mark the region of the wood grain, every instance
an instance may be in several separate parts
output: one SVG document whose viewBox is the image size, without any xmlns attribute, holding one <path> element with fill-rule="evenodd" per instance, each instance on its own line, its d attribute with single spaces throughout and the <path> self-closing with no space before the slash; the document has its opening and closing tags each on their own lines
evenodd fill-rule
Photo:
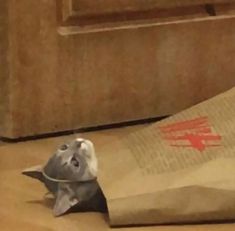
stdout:
<svg viewBox="0 0 235 231">
<path fill-rule="evenodd" d="M 8 2 L 3 0 L 0 4 L 0 85 L 0 122 L 0 131 L 5 131 L 10 130 L 10 124 L 6 125 L 7 122 L 9 122 L 10 116 L 10 105 L 9 101 L 10 83 L 10 72 L 9 53 L 9 38 L 8 29 L 9 23 L 8 18 L 9 20 L 8 13 Z"/>
<path fill-rule="evenodd" d="M 97 1 L 87 0 L 57 0 L 58 4 L 62 10 L 60 8 L 61 18 L 60 16 L 62 26 L 77 26 L 77 31 L 81 33 L 84 29 L 87 32 L 95 30 L 95 31 L 105 29 L 113 30 L 118 28 L 129 27 L 127 28 L 138 27 L 143 27 L 148 26 L 150 23 L 171 22 L 181 19 L 186 19 L 201 18 L 210 15 L 208 7 L 214 11 L 215 7 L 223 8 L 229 6 L 229 8 L 235 8 L 235 0 L 199 0 L 193 1 L 185 0 L 181 1 L 175 0 L 171 1 L 151 0 L 146 1 L 140 0 L 118 0 L 120 1 L 112 0 L 101 0 Z"/>
<path fill-rule="evenodd" d="M 235 2 L 234 0 L 117 0 L 95 0 L 97 1 L 89 0 L 68 0 L 67 3 L 71 6 L 70 9 L 71 15 L 77 14 L 81 16 L 84 15 L 110 14 L 119 12 L 128 11 L 147 11 L 156 8 L 160 9 L 177 7 L 192 6 L 198 5 L 209 4 L 228 3 Z"/>
<path fill-rule="evenodd" d="M 235 15 L 221 15 L 214 17 L 196 18 L 184 20 L 167 21 L 156 24 L 149 23 L 148 27 L 116 30 L 93 33 L 76 34 L 77 31 L 68 27 L 64 35 L 58 34 L 59 22 L 57 16 L 59 6 L 55 1 L 13 0 L 8 0 L 8 31 L 4 35 L 9 34 L 9 61 L 10 73 L 1 76 L 6 76 L 8 85 L 4 87 L 4 80 L 1 81 L 1 93 L 6 97 L 1 112 L 1 126 L 0 135 L 5 137 L 14 138 L 102 125 L 172 114 L 228 89 L 235 85 L 235 19 Z"/>
</svg>

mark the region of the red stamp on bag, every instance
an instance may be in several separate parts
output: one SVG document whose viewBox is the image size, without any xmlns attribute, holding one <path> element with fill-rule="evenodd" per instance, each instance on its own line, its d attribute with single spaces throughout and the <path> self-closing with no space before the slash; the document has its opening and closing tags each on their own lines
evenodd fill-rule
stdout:
<svg viewBox="0 0 235 231">
<path fill-rule="evenodd" d="M 160 127 L 160 129 L 163 135 L 163 138 L 169 142 L 170 146 L 179 147 L 191 147 L 197 150 L 202 152 L 203 151 L 208 147 L 212 147 L 221 146 L 220 142 L 222 140 L 221 136 L 213 132 L 211 128 L 207 117 L 200 117 L 198 118 L 186 121 L 178 122 L 167 125 Z"/>
</svg>

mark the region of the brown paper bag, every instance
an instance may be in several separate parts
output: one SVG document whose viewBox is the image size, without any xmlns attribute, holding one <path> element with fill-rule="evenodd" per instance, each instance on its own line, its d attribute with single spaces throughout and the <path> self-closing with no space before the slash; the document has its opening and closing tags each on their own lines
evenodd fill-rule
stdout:
<svg viewBox="0 0 235 231">
<path fill-rule="evenodd" d="M 227 92 L 162 121 L 151 125 L 144 129 L 129 135 L 120 140 L 109 144 L 101 150 L 103 155 L 99 155 L 100 170 L 98 179 L 106 197 L 108 205 L 110 222 L 113 226 L 125 225 L 148 224 L 182 223 L 226 220 L 235 218 L 235 87 Z"/>
</svg>

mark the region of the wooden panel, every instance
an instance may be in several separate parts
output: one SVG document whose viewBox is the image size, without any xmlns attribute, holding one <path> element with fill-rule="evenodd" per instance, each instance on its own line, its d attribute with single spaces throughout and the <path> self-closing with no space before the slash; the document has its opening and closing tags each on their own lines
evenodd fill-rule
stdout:
<svg viewBox="0 0 235 231">
<path fill-rule="evenodd" d="M 11 79 L 8 83 L 8 99 L 6 107 L 12 108 L 7 115 L 8 121 L 5 125 L 5 129 L 0 131 L 2 136 L 13 138 L 107 124 L 172 114 L 225 90 L 235 85 L 235 22 L 235 16 L 219 16 L 182 20 L 154 25 L 144 28 L 137 28 L 130 30 L 124 30 L 85 34 L 69 34 L 62 36 L 57 32 L 56 1 L 14 0 L 9 0 L 10 46 L 10 63 Z"/>
<path fill-rule="evenodd" d="M 92 15 L 114 13 L 126 11 L 142 11 L 151 10 L 155 8 L 162 8 L 179 7 L 197 5 L 209 4 L 224 3 L 228 3 L 235 2 L 232 0 L 117 0 L 95 0 L 97 1 L 91 0 L 67 0 L 67 4 L 71 6 L 69 7 L 72 15 L 76 13 L 79 15 Z"/>
<path fill-rule="evenodd" d="M 9 20 L 8 13 L 8 5 L 7 7 L 8 2 L 6 1 L 1 1 L 0 4 L 0 131 L 5 132 L 10 129 L 10 122 L 9 124 L 10 116 L 10 107 L 9 98 L 10 85 L 9 83 L 10 79 L 9 67 L 10 69 L 9 62 L 9 47 L 8 26 L 9 25 L 8 18 Z"/>
<path fill-rule="evenodd" d="M 219 15 L 235 15 L 235 5 L 234 3 L 230 3 L 230 4 L 217 5 L 215 6 L 215 10 L 218 16 Z"/>
<path fill-rule="evenodd" d="M 168 1 L 150 0 L 146 1 L 142 0 L 118 0 L 120 1 L 112 0 L 101 0 L 97 1 L 87 0 L 59 0 L 61 14 L 60 33 L 65 34 L 68 32 L 67 27 L 73 27 L 72 29 L 78 33 L 85 33 L 108 30 L 142 27 L 147 27 L 149 24 L 165 22 L 171 22 L 176 20 L 191 19 L 201 17 L 215 16 L 217 13 L 214 7 L 218 7 L 230 5 L 235 2 L 235 0 L 197 0 L 191 1 L 187 0 L 179 1 Z"/>
</svg>

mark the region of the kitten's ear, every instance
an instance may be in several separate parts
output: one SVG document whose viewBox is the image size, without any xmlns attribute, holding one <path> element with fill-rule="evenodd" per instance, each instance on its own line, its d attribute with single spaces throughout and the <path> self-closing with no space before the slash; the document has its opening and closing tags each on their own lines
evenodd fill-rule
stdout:
<svg viewBox="0 0 235 231">
<path fill-rule="evenodd" d="M 24 175 L 37 179 L 43 182 L 44 180 L 44 178 L 42 172 L 43 167 L 40 165 L 36 166 L 34 166 L 30 168 L 23 170 L 22 173 Z"/>
<path fill-rule="evenodd" d="M 64 214 L 71 208 L 77 204 L 79 202 L 77 198 L 74 197 L 74 193 L 70 187 L 69 185 L 65 184 L 60 184 L 58 188 L 58 193 L 57 193 L 55 205 L 53 211 L 54 216 L 60 216 Z"/>
</svg>

